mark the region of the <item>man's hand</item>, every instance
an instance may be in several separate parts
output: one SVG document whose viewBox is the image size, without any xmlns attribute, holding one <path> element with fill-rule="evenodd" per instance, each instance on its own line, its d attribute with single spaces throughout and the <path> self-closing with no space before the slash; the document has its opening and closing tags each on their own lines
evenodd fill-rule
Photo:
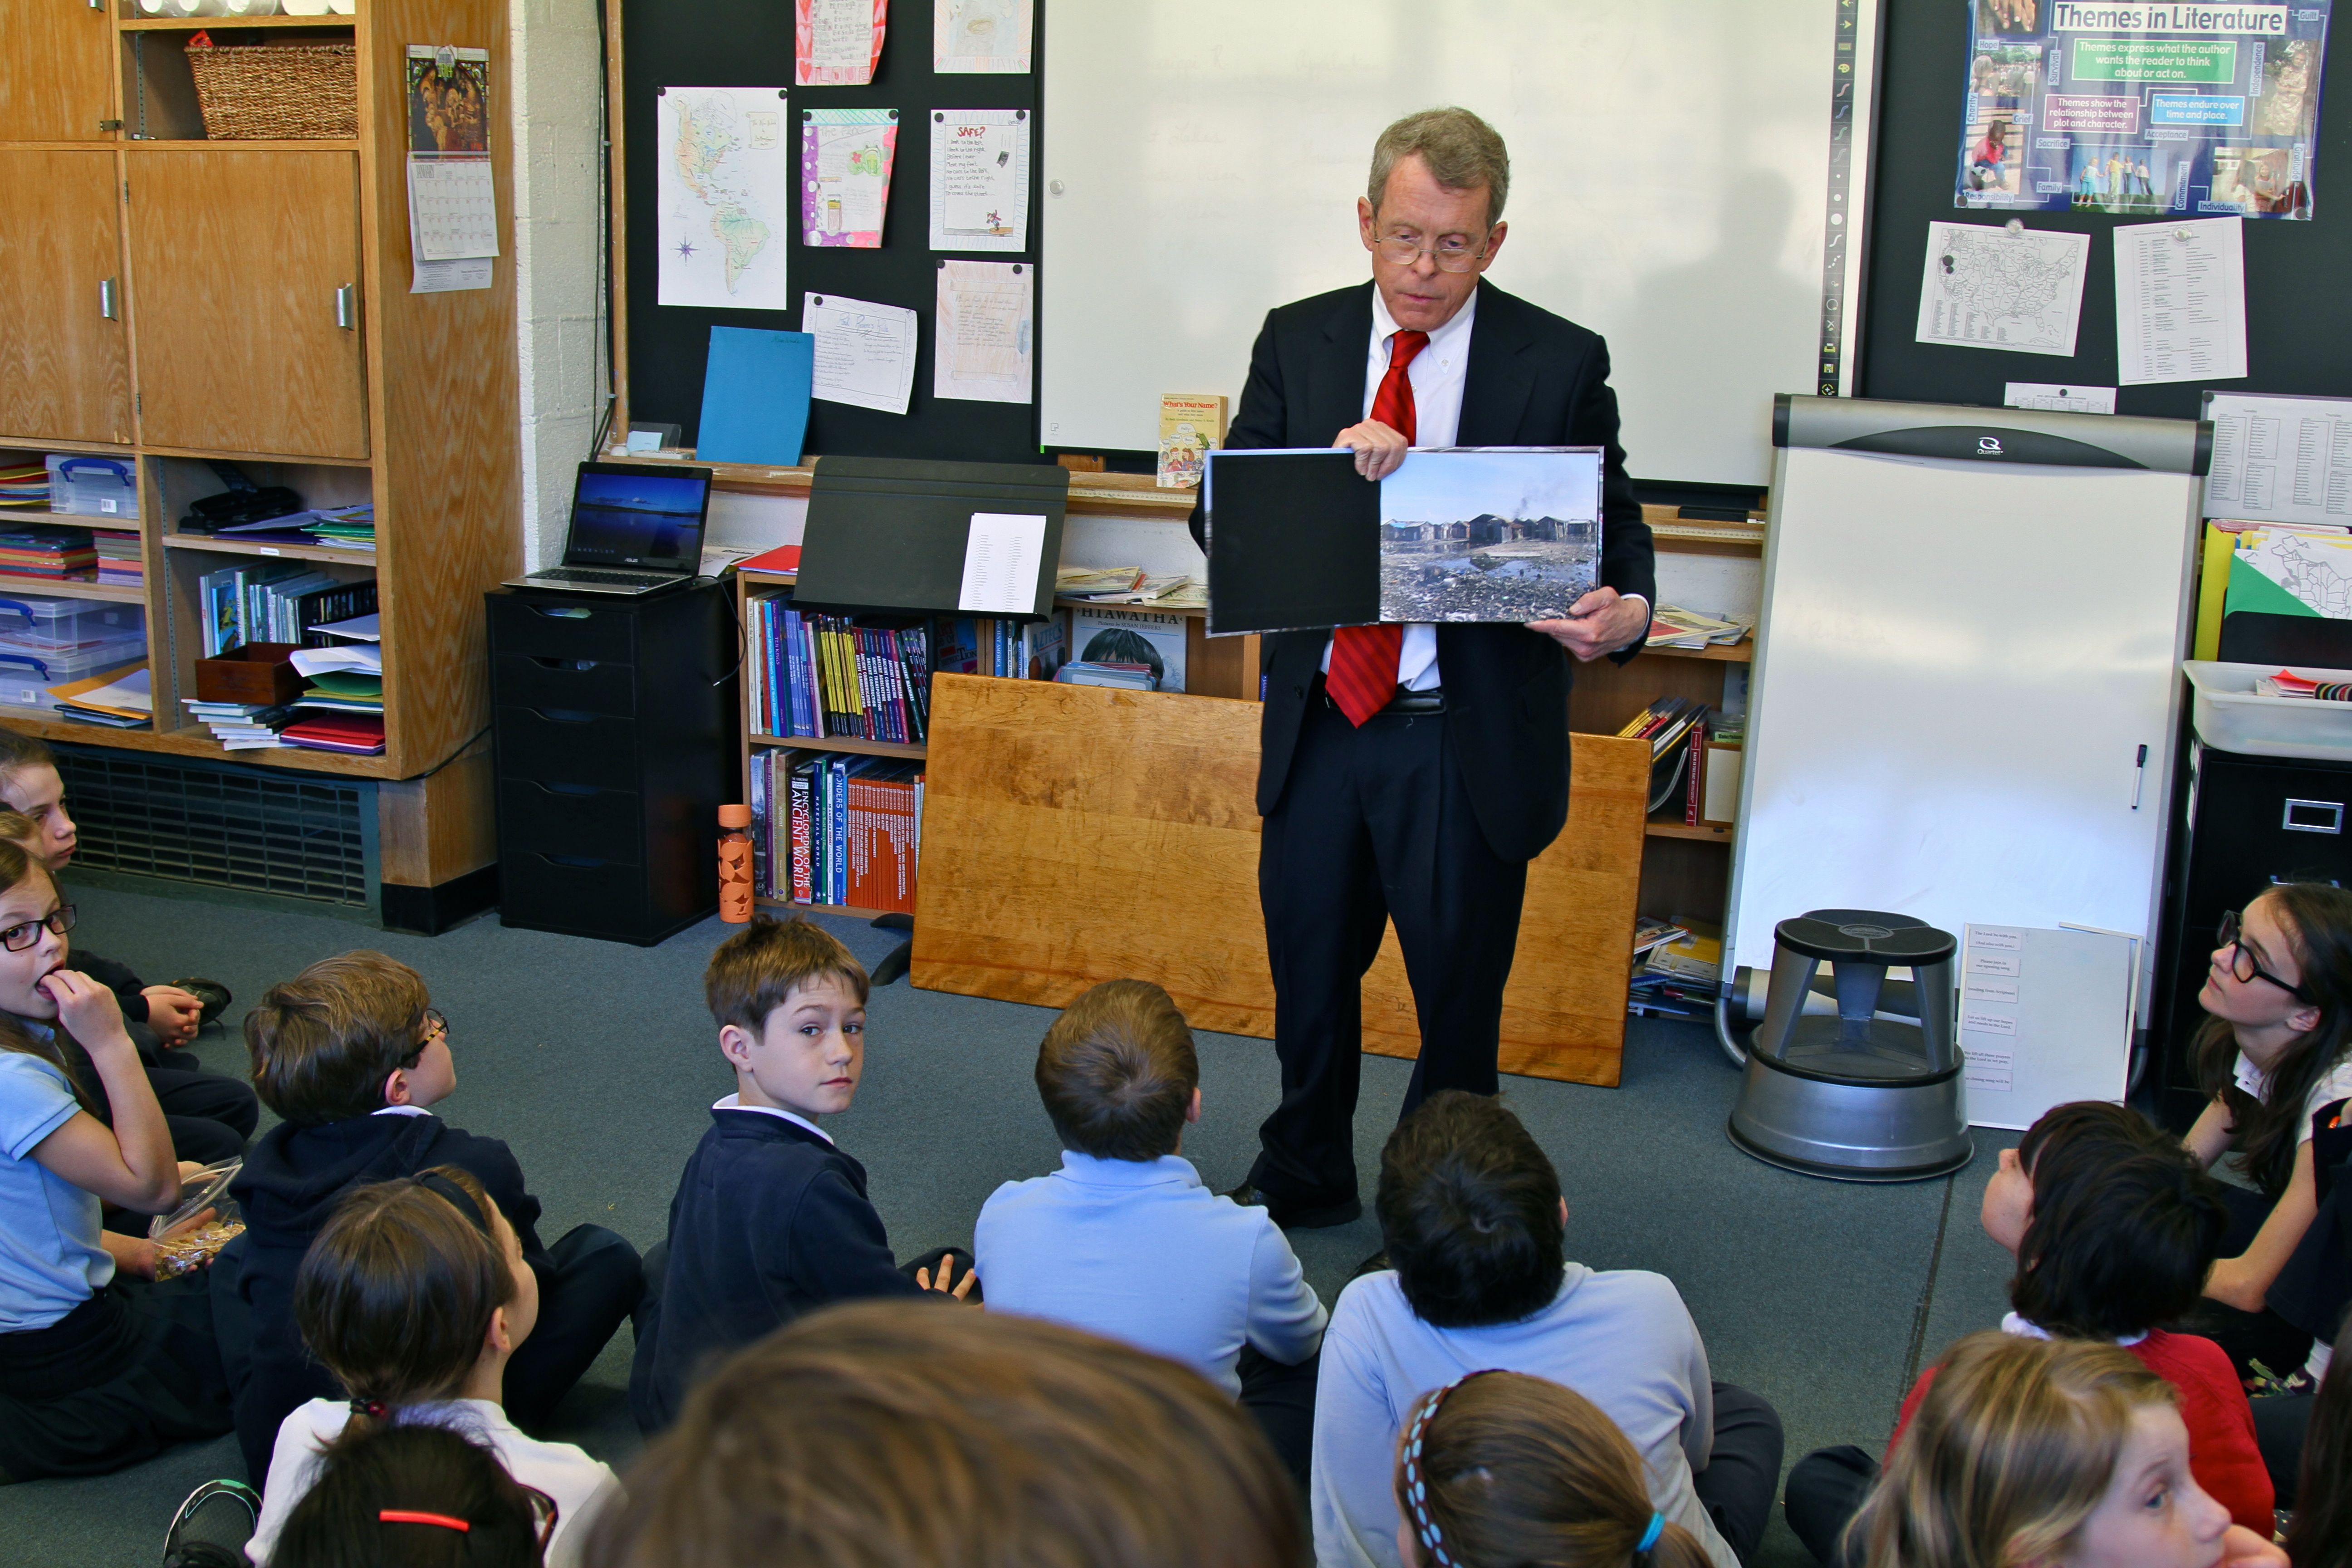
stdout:
<svg viewBox="0 0 2352 1568">
<path fill-rule="evenodd" d="M 1403 435 L 1383 423 L 1369 419 L 1339 432 L 1331 445 L 1354 450 L 1356 472 L 1369 480 L 1377 481 L 1396 471 L 1404 462 L 1410 444 Z"/>
<path fill-rule="evenodd" d="M 1643 601 L 1622 597 L 1613 588 L 1601 587 L 1586 594 L 1570 607 L 1569 617 L 1527 623 L 1528 628 L 1552 637 L 1581 661 L 1588 662 L 1622 648 L 1646 633 L 1649 613 Z"/>
<path fill-rule="evenodd" d="M 148 1026 L 165 1047 L 184 1044 L 194 1037 L 201 1023 L 202 1003 L 198 998 L 180 988 L 168 985 L 150 985 L 142 990 L 149 1006 Z"/>
<path fill-rule="evenodd" d="M 918 1268 L 914 1277 L 919 1288 L 928 1291 L 933 1290 L 949 1295 L 957 1301 L 971 1304 L 967 1300 L 969 1293 L 978 1278 L 976 1271 L 967 1271 L 961 1282 L 955 1282 L 955 1262 L 951 1254 L 940 1259 L 936 1279 L 929 1269 Z"/>
</svg>

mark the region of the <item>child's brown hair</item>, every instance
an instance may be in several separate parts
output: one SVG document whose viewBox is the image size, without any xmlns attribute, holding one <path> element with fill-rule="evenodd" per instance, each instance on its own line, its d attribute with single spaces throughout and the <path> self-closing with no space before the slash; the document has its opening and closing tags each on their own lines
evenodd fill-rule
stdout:
<svg viewBox="0 0 2352 1568">
<path fill-rule="evenodd" d="M 594 1568 L 864 1568 L 876 1563 L 921 1563 L 932 1568 L 1303 1568 L 1309 1555 L 1297 1492 L 1252 1419 L 1194 1372 L 1141 1351 L 1038 1319 L 878 1300 L 839 1305 L 803 1317 L 722 1363 L 689 1394 L 677 1426 L 655 1442 L 631 1473 L 625 1500 L 601 1511 L 584 1560 Z"/>
<path fill-rule="evenodd" d="M 478 1363 L 496 1310 L 515 1300 L 518 1286 L 496 1236 L 493 1204 L 473 1174 L 455 1166 L 436 1166 L 414 1177 L 357 1187 L 345 1196 L 307 1251 L 295 1281 L 292 1310 L 306 1347 L 342 1384 L 353 1405 L 353 1431 L 369 1420 L 381 1421 L 405 1405 L 451 1397 Z"/>
<path fill-rule="evenodd" d="M 415 1067 L 425 1045 L 420 1036 L 430 997 L 418 972 L 379 952 L 359 950 L 314 963 L 293 978 L 268 989 L 243 1023 L 257 1095 L 282 1121 L 306 1127 L 372 1113 L 383 1106 L 383 1086 L 393 1070 Z"/>
<path fill-rule="evenodd" d="M 868 1000 L 870 985 L 866 972 L 843 942 L 827 931 L 801 917 L 780 922 L 762 916 L 722 942 L 713 954 L 705 973 L 706 1000 L 716 1024 L 735 1026 L 757 1035 L 771 1013 L 796 988 L 818 979 L 834 978 L 849 987 L 861 1007 Z"/>
<path fill-rule="evenodd" d="M 1073 1002 L 1047 1030 L 1041 1046 L 1034 1075 L 1047 1113 L 1065 1147 L 1097 1158 L 1142 1162 L 1174 1152 L 1200 1076 L 1189 1024 L 1163 988 L 1149 982 L 1124 978 L 1097 984 Z"/>
</svg>

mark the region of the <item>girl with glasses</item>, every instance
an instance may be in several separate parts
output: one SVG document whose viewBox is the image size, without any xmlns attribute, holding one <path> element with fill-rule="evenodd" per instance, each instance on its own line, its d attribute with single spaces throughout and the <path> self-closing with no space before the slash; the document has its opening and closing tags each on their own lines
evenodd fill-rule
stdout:
<svg viewBox="0 0 2352 1568">
<path fill-rule="evenodd" d="M 230 1426 L 227 1386 L 213 1335 L 207 1277 L 200 1273 L 156 1283 L 154 1244 L 102 1228 L 102 1204 L 144 1215 L 168 1212 L 179 1203 L 184 1169 L 174 1162 L 170 1131 L 112 992 L 67 964 L 72 916 L 45 869 L 16 846 L 0 841 L 0 1482 L 103 1474 L 152 1457 L 174 1443 L 220 1435 Z M 68 1065 L 87 1060 L 88 1075 Z M 93 1111 L 109 1110 L 111 1127 Z"/>
<path fill-rule="evenodd" d="M 2314 1350 L 2311 1325 L 2327 1303 L 2273 1298 L 2273 1291 L 2310 1233 L 2318 1205 L 2312 1140 L 2315 1113 L 2352 1095 L 2352 892 L 2321 882 L 2275 885 L 2222 922 L 2200 1000 L 2209 1016 L 2195 1043 L 2195 1063 L 2209 1102 L 2186 1137 L 2189 1146 L 2209 1167 L 2227 1154 L 2260 1191 L 2225 1188 L 2233 1220 L 2204 1290 L 2219 1321 L 2210 1331 L 2262 1393 L 2293 1381 L 2310 1352 L 2309 1378 L 2325 1373 L 2328 1352 L 2325 1342 Z"/>
</svg>

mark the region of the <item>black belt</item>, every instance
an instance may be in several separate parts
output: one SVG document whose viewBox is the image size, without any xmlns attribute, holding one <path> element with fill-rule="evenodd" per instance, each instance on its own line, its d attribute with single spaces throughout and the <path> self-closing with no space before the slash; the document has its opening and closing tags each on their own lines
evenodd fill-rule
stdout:
<svg viewBox="0 0 2352 1568">
<path fill-rule="evenodd" d="M 1391 700 L 1378 711 L 1384 715 L 1427 716 L 1445 713 L 1447 707 L 1443 688 L 1414 691 L 1400 686 Z M 1318 677 L 1318 693 L 1327 704 L 1337 707 Z"/>
</svg>

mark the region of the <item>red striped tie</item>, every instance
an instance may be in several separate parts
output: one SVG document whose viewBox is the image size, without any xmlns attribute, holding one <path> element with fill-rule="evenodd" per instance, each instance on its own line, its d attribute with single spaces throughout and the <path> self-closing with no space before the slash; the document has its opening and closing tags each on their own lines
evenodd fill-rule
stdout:
<svg viewBox="0 0 2352 1568">
<path fill-rule="evenodd" d="M 1353 725 L 1360 726 L 1392 700 L 1397 682 L 1403 626 L 1392 623 L 1339 628 L 1334 633 L 1326 687 L 1330 698 Z M 1400 432 L 1411 445 L 1415 437 L 1416 414 L 1412 390 L 1407 373 L 1411 362 L 1429 342 L 1429 334 L 1416 331 L 1398 331 L 1390 337 L 1391 360 L 1376 393 L 1370 417 Z"/>
</svg>

